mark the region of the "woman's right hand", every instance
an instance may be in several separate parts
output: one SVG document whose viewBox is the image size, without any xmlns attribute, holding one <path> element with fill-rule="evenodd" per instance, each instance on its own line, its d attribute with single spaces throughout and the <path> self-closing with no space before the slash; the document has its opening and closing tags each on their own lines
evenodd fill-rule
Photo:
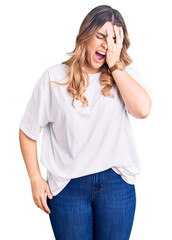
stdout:
<svg viewBox="0 0 172 240">
<path fill-rule="evenodd" d="M 44 179 L 40 176 L 39 176 L 35 178 L 30 180 L 31 184 L 32 193 L 34 201 L 38 208 L 41 208 L 45 213 L 50 214 L 51 212 L 47 204 L 46 197 L 45 193 L 46 194 L 47 192 L 47 197 L 50 199 L 52 199 L 53 196 L 50 190 L 50 188 L 48 184 L 45 179 Z"/>
</svg>

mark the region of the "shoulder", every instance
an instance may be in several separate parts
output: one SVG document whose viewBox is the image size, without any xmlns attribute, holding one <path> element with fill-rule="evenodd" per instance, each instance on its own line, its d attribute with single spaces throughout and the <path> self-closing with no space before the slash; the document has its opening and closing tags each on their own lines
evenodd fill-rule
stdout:
<svg viewBox="0 0 172 240">
<path fill-rule="evenodd" d="M 134 63 L 131 63 L 131 64 L 125 67 L 124 70 L 134 79 L 143 87 L 145 88 L 145 89 L 148 93 L 152 101 L 153 101 L 154 98 L 152 92 L 148 86 L 146 82 L 142 77 L 140 73 L 139 67 Z"/>
<path fill-rule="evenodd" d="M 56 81 L 56 82 L 58 81 L 67 75 L 68 71 L 68 66 L 65 64 L 53 64 L 55 65 L 51 65 L 45 69 L 38 81 L 37 80 L 36 86 L 40 88 L 40 89 L 44 88 L 48 85 L 50 85 L 49 83 L 52 81 Z"/>
<path fill-rule="evenodd" d="M 139 68 L 136 64 L 132 62 L 132 63 L 124 68 L 125 71 L 133 78 L 139 82 L 139 81 L 142 82 L 143 80 L 141 74 L 140 76 L 140 72 Z"/>
<path fill-rule="evenodd" d="M 137 68 L 138 70 L 138 68 L 136 64 L 132 62 L 132 63 L 128 65 L 125 67 L 124 66 L 124 70 L 128 72 L 128 74 L 131 74 L 135 72 L 138 72 Z"/>
<path fill-rule="evenodd" d="M 44 71 L 47 72 L 50 74 L 55 73 L 66 73 L 68 69 L 68 66 L 65 64 L 55 64 L 50 66 Z"/>
</svg>

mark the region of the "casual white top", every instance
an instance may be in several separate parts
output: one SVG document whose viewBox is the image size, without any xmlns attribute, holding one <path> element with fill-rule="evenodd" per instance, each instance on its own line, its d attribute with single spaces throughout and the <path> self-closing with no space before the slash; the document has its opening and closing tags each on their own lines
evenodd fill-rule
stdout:
<svg viewBox="0 0 172 240">
<path fill-rule="evenodd" d="M 69 78 L 59 81 L 65 77 L 69 70 L 68 66 L 64 64 L 57 64 L 47 68 L 35 85 L 30 99 L 18 127 L 29 137 L 35 140 L 39 140 L 41 128 L 44 128 L 41 145 L 40 162 L 47 168 L 47 181 L 54 196 L 60 192 L 68 183 L 71 179 L 99 172 L 111 168 L 117 173 L 129 184 L 135 184 L 136 177 L 140 172 L 139 156 L 136 144 L 133 136 L 128 114 L 128 110 L 115 84 L 110 91 L 114 94 L 114 98 L 104 96 L 101 91 L 102 86 L 99 81 L 101 72 L 93 74 L 89 74 L 89 85 L 84 95 L 87 98 L 89 107 L 84 107 L 79 99 L 74 101 L 75 109 L 72 105 L 72 97 L 67 90 L 68 85 L 60 85 L 53 83 L 48 84 L 50 81 L 63 82 L 67 82 Z M 152 94 L 141 78 L 133 63 L 125 68 L 129 75 L 133 78 L 146 89 L 152 99 Z"/>
</svg>

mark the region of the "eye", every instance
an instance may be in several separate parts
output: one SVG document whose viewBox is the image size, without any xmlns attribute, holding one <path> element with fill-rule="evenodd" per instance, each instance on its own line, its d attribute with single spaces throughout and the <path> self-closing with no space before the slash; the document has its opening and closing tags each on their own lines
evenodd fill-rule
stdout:
<svg viewBox="0 0 172 240">
<path fill-rule="evenodd" d="M 95 36 L 99 39 L 104 39 L 101 37 Z"/>
</svg>

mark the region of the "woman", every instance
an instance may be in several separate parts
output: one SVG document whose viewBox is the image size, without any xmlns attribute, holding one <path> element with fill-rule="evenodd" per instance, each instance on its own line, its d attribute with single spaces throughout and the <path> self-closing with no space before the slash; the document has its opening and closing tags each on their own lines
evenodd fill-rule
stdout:
<svg viewBox="0 0 172 240">
<path fill-rule="evenodd" d="M 87 239 L 108 240 L 112 239 L 123 240 L 129 239 L 134 219 L 136 201 L 135 186 L 136 175 L 140 173 L 139 158 L 129 120 L 128 113 L 137 118 L 146 118 L 150 113 L 152 103 L 147 86 L 142 81 L 127 52 L 130 43 L 124 19 L 118 11 L 106 5 L 100 5 L 89 12 L 82 23 L 76 41 L 76 46 L 69 60 L 49 67 L 43 74 L 36 84 L 29 102 L 19 125 L 20 131 L 20 146 L 30 179 L 33 197 L 35 204 L 49 215 L 55 238 L 59 240 L 64 239 Z M 44 128 L 40 160 L 47 170 L 47 182 L 42 178 L 39 168 L 37 157 L 36 143 L 42 128 Z M 61 82 L 65 79 L 68 81 Z"/>
</svg>

